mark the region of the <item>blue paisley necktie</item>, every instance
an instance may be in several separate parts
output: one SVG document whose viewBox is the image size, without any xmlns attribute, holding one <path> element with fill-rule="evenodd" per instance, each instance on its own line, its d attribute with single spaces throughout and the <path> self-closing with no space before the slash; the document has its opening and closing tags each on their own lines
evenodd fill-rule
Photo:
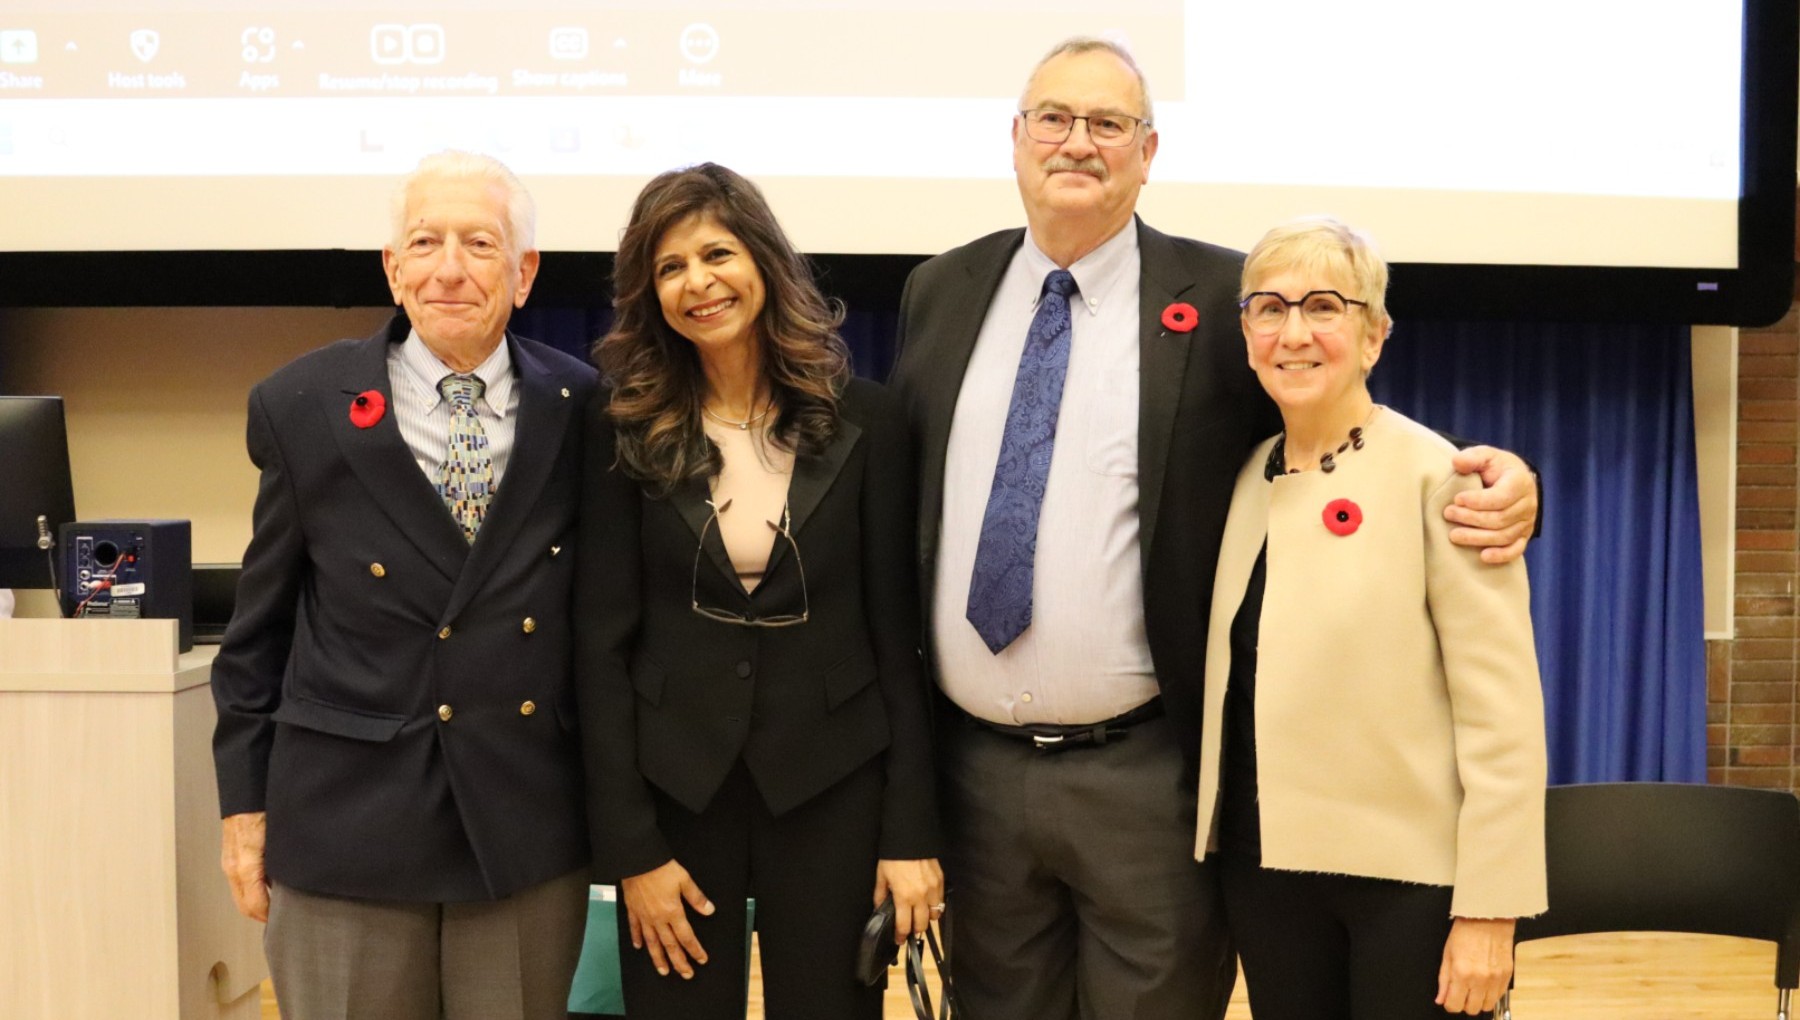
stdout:
<svg viewBox="0 0 1800 1020">
<path fill-rule="evenodd" d="M 468 541 L 473 544 L 494 491 L 494 474 L 488 438 L 473 404 L 485 391 L 484 381 L 478 377 L 450 375 L 440 380 L 439 389 L 452 408 L 447 457 L 436 478 L 437 489 Z"/>
<path fill-rule="evenodd" d="M 993 482 L 982 525 L 965 614 L 992 653 L 1001 653 L 1030 625 L 1038 522 L 1051 460 L 1061 400 L 1069 361 L 1072 331 L 1069 298 L 1078 289 L 1071 273 L 1059 269 L 1048 274 L 1019 362 Z"/>
</svg>

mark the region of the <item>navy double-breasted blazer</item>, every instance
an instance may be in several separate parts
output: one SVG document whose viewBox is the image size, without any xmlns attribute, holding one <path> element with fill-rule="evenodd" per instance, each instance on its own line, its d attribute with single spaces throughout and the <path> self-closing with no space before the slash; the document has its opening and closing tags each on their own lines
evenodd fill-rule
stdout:
<svg viewBox="0 0 1800 1020">
<path fill-rule="evenodd" d="M 581 445 L 580 411 L 594 390 L 596 372 L 576 359 L 516 336 L 507 337 L 520 391 L 515 440 L 508 467 L 476 542 L 468 543 L 400 435 L 391 410 L 367 428 L 351 421 L 355 395 L 375 390 L 392 406 L 387 364 L 389 345 L 405 340 L 411 327 L 402 315 L 375 336 L 333 344 L 293 361 L 254 388 L 249 403 L 248 448 L 262 474 L 234 614 L 212 672 L 218 716 L 214 747 L 223 814 L 267 811 L 266 867 L 271 880 L 313 893 L 438 902 L 500 898 L 588 862 L 582 778 L 570 674 L 572 641 L 569 617 Z"/>
</svg>

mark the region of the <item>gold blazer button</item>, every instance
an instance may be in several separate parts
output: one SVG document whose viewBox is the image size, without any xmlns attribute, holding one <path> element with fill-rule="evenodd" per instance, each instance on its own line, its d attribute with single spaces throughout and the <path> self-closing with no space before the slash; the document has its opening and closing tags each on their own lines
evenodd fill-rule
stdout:
<svg viewBox="0 0 1800 1020">
<path fill-rule="evenodd" d="M 386 571 L 384 566 L 380 562 L 370 563 L 369 571 L 375 578 L 381 578 L 385 577 Z"/>
<path fill-rule="evenodd" d="M 520 714 L 523 716 L 530 716 L 534 714 L 536 710 L 536 706 L 533 701 L 527 700 L 520 705 Z"/>
<path fill-rule="evenodd" d="M 452 707 L 447 704 L 438 706 L 437 713 L 441 721 L 446 722 L 451 721 L 454 713 Z"/>
<path fill-rule="evenodd" d="M 445 626 L 438 632 L 437 637 L 441 640 L 447 640 L 452 634 L 452 630 L 450 626 Z"/>
<path fill-rule="evenodd" d="M 526 617 L 522 623 L 522 629 L 524 633 L 529 634 L 534 632 L 537 628 L 537 624 L 534 618 L 530 617 Z"/>
</svg>

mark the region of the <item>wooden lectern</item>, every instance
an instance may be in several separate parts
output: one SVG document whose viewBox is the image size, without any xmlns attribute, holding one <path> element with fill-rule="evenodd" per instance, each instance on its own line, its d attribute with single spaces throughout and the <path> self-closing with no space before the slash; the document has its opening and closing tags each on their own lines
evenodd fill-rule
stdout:
<svg viewBox="0 0 1800 1020">
<path fill-rule="evenodd" d="M 260 1015 L 259 985 L 268 974 L 261 946 L 262 926 L 237 914 L 219 866 L 220 823 L 210 744 L 215 716 L 209 685 L 213 646 L 178 655 L 175 620 L 0 620 L 0 1016 L 13 1020 L 256 1020 Z"/>
</svg>

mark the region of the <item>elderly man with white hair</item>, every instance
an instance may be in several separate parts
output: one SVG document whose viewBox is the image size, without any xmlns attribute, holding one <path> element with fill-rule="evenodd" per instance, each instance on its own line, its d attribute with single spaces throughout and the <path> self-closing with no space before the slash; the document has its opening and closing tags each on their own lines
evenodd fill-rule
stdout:
<svg viewBox="0 0 1800 1020">
<path fill-rule="evenodd" d="M 585 921 L 589 859 L 570 675 L 570 599 L 581 408 L 596 386 L 591 366 L 505 331 L 510 313 L 527 299 L 538 267 L 531 198 L 508 168 L 486 157 L 447 152 L 426 158 L 398 190 L 383 265 L 400 314 L 372 338 L 339 342 L 302 356 L 255 387 L 249 402 L 248 449 L 262 473 L 234 616 L 212 673 L 219 718 L 213 742 L 224 823 L 222 863 L 240 911 L 268 923 L 265 944 L 285 1018 L 562 1018 Z"/>
</svg>

